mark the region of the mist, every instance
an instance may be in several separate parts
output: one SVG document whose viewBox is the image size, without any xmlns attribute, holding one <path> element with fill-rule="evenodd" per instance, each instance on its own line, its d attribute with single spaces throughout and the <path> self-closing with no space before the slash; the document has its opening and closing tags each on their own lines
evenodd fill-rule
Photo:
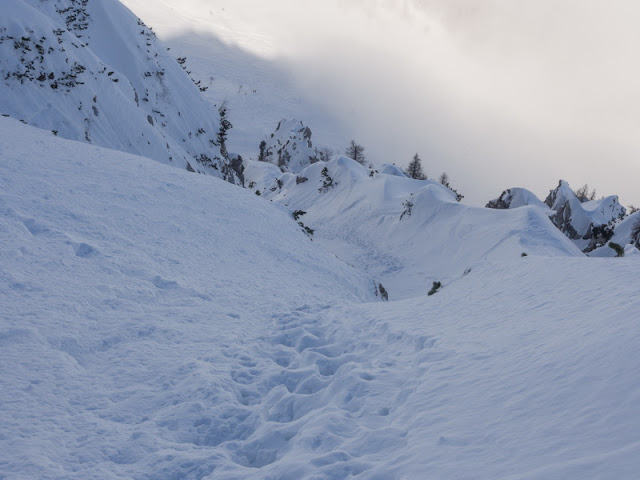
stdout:
<svg viewBox="0 0 640 480">
<path fill-rule="evenodd" d="M 301 3 L 291 0 L 255 1 L 161 0 L 179 10 L 224 15 L 227 40 L 270 61 L 286 64 L 293 74 L 295 86 L 310 104 L 333 112 L 343 145 L 330 145 L 339 149 L 352 137 L 365 146 L 368 160 L 374 163 L 395 163 L 404 168 L 415 152 L 421 156 L 427 174 L 432 178 L 446 170 L 453 186 L 466 196 L 465 203 L 482 205 L 506 188 L 517 186 L 528 188 L 543 198 L 561 177 L 577 188 L 587 182 L 599 195 L 619 194 L 623 203 L 640 205 L 640 154 L 640 63 L 638 59 L 640 5 L 632 1 L 539 0 L 535 2 L 520 0 L 328 0 Z M 201 29 L 207 22 L 199 17 Z"/>
</svg>

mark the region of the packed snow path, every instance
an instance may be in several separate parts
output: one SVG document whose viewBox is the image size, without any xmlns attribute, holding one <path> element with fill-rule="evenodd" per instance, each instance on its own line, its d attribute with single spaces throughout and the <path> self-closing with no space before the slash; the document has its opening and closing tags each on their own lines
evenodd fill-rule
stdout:
<svg viewBox="0 0 640 480">
<path fill-rule="evenodd" d="M 406 445 L 406 430 L 394 428 L 387 417 L 392 410 L 401 410 L 411 392 L 414 382 L 419 382 L 424 371 L 416 354 L 434 343 L 428 339 L 392 334 L 386 325 L 376 327 L 371 320 L 365 330 L 347 328 L 340 320 L 327 320 L 329 306 L 312 307 L 304 306 L 289 313 L 274 315 L 273 332 L 244 349 L 228 346 L 222 354 L 233 359 L 226 377 L 231 397 L 217 409 L 193 408 L 193 400 L 182 407 L 177 416 L 189 432 L 179 431 L 182 440 L 195 445 L 217 447 L 221 458 L 212 458 L 209 463 L 216 473 L 212 478 L 265 478 L 270 471 L 279 478 L 303 478 L 313 475 L 323 478 L 343 478 L 374 469 L 380 462 L 399 456 Z M 408 354 L 397 360 L 395 352 L 408 348 Z M 353 341 L 364 336 L 367 341 Z"/>
</svg>

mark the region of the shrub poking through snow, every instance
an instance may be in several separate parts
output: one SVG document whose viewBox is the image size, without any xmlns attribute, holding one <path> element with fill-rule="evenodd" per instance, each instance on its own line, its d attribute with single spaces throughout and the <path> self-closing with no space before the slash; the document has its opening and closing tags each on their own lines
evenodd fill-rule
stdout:
<svg viewBox="0 0 640 480">
<path fill-rule="evenodd" d="M 456 199 L 459 203 L 464 197 L 465 196 L 461 194 L 455 189 L 450 185 L 450 179 L 447 173 L 443 172 L 440 176 L 438 180 L 441 184 L 448 188 L 456 195 Z"/>
<path fill-rule="evenodd" d="M 437 281 L 434 281 L 431 288 L 428 293 L 428 296 L 430 296 L 436 293 L 442 286 L 441 282 Z"/>
<path fill-rule="evenodd" d="M 321 193 L 327 192 L 330 189 L 336 185 L 331 176 L 329 175 L 327 167 L 324 167 L 321 172 L 321 174 L 323 178 L 323 183 L 321 187 L 317 190 Z"/>
<path fill-rule="evenodd" d="M 298 209 L 293 212 L 292 215 L 294 219 L 294 220 L 298 221 L 300 217 L 306 214 L 308 212 Z"/>
<path fill-rule="evenodd" d="M 529 255 L 525 252 L 522 252 L 521 255 L 521 257 L 525 257 Z"/>
<path fill-rule="evenodd" d="M 380 282 L 378 285 L 378 286 L 381 297 L 384 301 L 388 301 L 388 293 L 384 287 Z"/>
<path fill-rule="evenodd" d="M 309 227 L 305 226 L 303 222 L 298 222 L 298 224 L 303 230 L 307 235 L 311 237 L 314 233 L 314 229 L 313 229 Z"/>
<path fill-rule="evenodd" d="M 410 200 L 405 200 L 403 203 L 404 210 L 400 217 L 401 221 L 405 215 L 407 216 L 411 216 L 412 210 L 414 203 Z"/>
<path fill-rule="evenodd" d="M 609 242 L 608 246 L 616 252 L 616 257 L 623 257 L 624 255 L 624 248 L 620 245 L 614 242 Z"/>
<path fill-rule="evenodd" d="M 381 299 L 384 301 L 388 301 L 388 293 L 384 287 L 380 282 L 374 282 L 375 294 L 376 296 L 380 295 Z"/>
</svg>

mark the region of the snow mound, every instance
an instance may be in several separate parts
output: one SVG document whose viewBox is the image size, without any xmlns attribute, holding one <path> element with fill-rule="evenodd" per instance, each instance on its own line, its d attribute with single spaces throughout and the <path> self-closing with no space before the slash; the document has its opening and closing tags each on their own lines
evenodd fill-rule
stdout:
<svg viewBox="0 0 640 480">
<path fill-rule="evenodd" d="M 395 165 L 388 164 L 384 164 L 379 167 L 379 173 L 389 175 L 397 176 L 402 177 L 406 177 L 406 174 L 403 172 L 404 171 Z"/>
<path fill-rule="evenodd" d="M 0 15 L 0 76 L 3 88 L 0 92 L 0 112 L 37 127 L 53 131 L 59 136 L 145 156 L 160 162 L 215 175 L 235 183 L 242 183 L 218 144 L 217 137 L 220 125 L 218 112 L 202 98 L 199 90 L 178 64 L 157 41 L 154 33 L 117 0 L 4 0 Z"/>
<path fill-rule="evenodd" d="M 492 200 L 487 203 L 486 208 L 502 209 L 517 208 L 525 206 L 536 206 L 541 208 L 546 211 L 550 208 L 544 203 L 532 192 L 526 189 L 517 187 L 505 190 L 497 199 Z"/>
<path fill-rule="evenodd" d="M 454 192 L 435 181 L 411 179 L 392 170 L 391 174 L 379 173 L 372 176 L 365 167 L 346 157 L 336 157 L 329 162 L 311 165 L 296 175 L 284 174 L 264 190 L 263 197 L 307 213 L 301 220 L 314 231 L 314 238 L 339 257 L 380 280 L 393 299 L 425 294 L 434 281 L 447 282 L 462 275 L 480 261 L 520 257 L 522 253 L 547 256 L 579 256 L 583 254 L 550 221 L 545 209 L 532 206 L 502 211 L 470 207 L 459 204 Z"/>
</svg>

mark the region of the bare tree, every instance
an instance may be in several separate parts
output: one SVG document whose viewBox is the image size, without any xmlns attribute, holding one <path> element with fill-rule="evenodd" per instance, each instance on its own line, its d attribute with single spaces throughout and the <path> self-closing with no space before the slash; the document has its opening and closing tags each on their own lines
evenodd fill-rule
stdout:
<svg viewBox="0 0 640 480">
<path fill-rule="evenodd" d="M 596 191 L 594 188 L 590 193 L 588 184 L 586 184 L 574 192 L 581 203 L 584 203 L 591 200 L 595 200 L 596 196 Z"/>
<path fill-rule="evenodd" d="M 324 162 L 328 162 L 334 154 L 333 150 L 327 147 L 325 147 L 318 149 L 316 146 L 315 150 L 316 158 Z"/>
<path fill-rule="evenodd" d="M 345 152 L 346 155 L 350 158 L 361 164 L 365 164 L 365 159 L 364 152 L 365 148 L 354 140 L 351 140 Z"/>
</svg>

